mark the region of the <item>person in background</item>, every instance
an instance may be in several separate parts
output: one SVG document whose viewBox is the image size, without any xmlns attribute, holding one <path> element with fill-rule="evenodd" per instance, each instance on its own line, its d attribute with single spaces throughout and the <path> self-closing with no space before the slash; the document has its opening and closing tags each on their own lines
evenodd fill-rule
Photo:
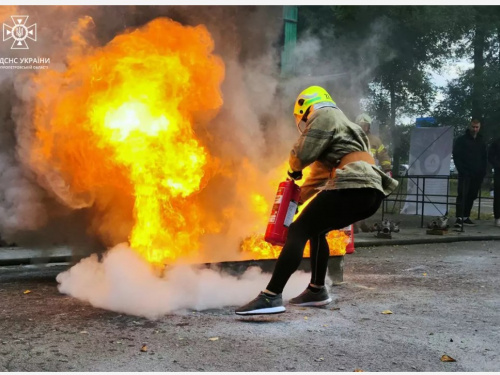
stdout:
<svg viewBox="0 0 500 375">
<path fill-rule="evenodd" d="M 315 188 L 301 191 L 301 201 L 305 202 L 307 198 L 315 195 L 290 226 L 285 244 L 278 258 L 270 281 L 265 289 L 255 299 L 235 310 L 238 315 L 272 314 L 285 312 L 282 297 L 282 292 L 290 277 L 299 267 L 307 241 L 310 241 L 311 280 L 304 292 L 289 301 L 291 305 L 306 306 L 322 306 L 331 302 L 325 283 L 329 256 L 330 253 L 326 236 L 329 231 L 342 228 L 372 215 L 377 211 L 384 198 L 396 189 L 398 182 L 387 175 L 375 166 L 374 160 L 369 151 L 368 137 L 357 124 L 351 122 L 337 106 L 326 90 L 318 86 L 311 86 L 300 93 L 295 102 L 294 115 L 298 129 L 301 134 L 290 153 L 288 174 L 291 179 L 298 180 L 302 179 L 302 170 L 315 163 L 321 164 L 321 170 L 327 170 L 326 181 L 314 184 Z M 303 185 L 312 186 L 308 178 Z"/>
<path fill-rule="evenodd" d="M 370 143 L 370 151 L 372 155 L 375 159 L 379 167 L 388 175 L 392 178 L 392 168 L 390 155 L 379 137 L 371 133 L 370 129 L 372 121 L 371 117 L 365 113 L 361 113 L 355 120 L 356 124 L 360 125 L 363 130 L 367 135 Z M 369 227 L 364 220 L 353 224 L 354 233 L 358 233 L 360 229 L 364 232 L 369 232 Z"/>
<path fill-rule="evenodd" d="M 458 172 L 458 193 L 456 201 L 456 218 L 455 227 L 460 228 L 464 225 L 473 226 L 475 225 L 470 218 L 470 215 L 474 200 L 477 198 L 482 182 L 486 174 L 487 164 L 487 147 L 482 136 L 479 132 L 481 126 L 480 121 L 473 118 L 465 133 L 457 138 L 453 146 L 453 159 Z"/>
<path fill-rule="evenodd" d="M 495 226 L 500 227 L 500 136 L 497 139 L 493 141 L 489 147 L 488 152 L 488 159 L 494 169 L 494 173 L 493 192 L 493 209 L 495 221 Z"/>
</svg>

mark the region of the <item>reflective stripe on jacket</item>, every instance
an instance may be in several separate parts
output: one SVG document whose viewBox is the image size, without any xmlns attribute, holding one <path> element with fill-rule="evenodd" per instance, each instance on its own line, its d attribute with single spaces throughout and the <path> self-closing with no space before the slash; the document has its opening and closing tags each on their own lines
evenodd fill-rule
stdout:
<svg viewBox="0 0 500 375">
<path fill-rule="evenodd" d="M 380 166 L 384 172 L 391 171 L 392 167 L 390 157 L 387 150 L 380 139 L 380 138 L 368 132 L 368 136 L 370 143 L 370 150 L 372 155 L 378 162 Z"/>
</svg>

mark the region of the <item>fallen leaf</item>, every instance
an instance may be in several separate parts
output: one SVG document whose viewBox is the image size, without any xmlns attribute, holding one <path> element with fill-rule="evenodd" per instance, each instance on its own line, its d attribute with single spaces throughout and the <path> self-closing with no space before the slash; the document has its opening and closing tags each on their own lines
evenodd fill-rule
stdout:
<svg viewBox="0 0 500 375">
<path fill-rule="evenodd" d="M 329 310 L 334 311 L 340 310 L 340 308 L 338 307 L 334 307 Z"/>
<path fill-rule="evenodd" d="M 423 276 L 427 276 L 427 273 L 423 273 Z"/>
<path fill-rule="evenodd" d="M 304 320 L 308 320 L 308 317 L 306 316 L 305 315 Z"/>
<path fill-rule="evenodd" d="M 364 372 L 364 370 L 357 368 L 358 369 L 354 369 L 354 372 Z"/>
<path fill-rule="evenodd" d="M 211 341 L 215 341 L 219 340 L 219 337 L 213 337 L 211 338 L 207 339 Z"/>
<path fill-rule="evenodd" d="M 26 290 L 22 293 L 24 294 L 28 294 L 32 292 L 30 290 Z"/>
<path fill-rule="evenodd" d="M 393 312 L 389 310 L 385 310 L 380 313 L 384 314 L 393 314 Z"/>
<path fill-rule="evenodd" d="M 441 357 L 441 361 L 444 362 L 455 362 L 457 361 L 453 358 L 447 355 L 444 355 Z"/>
<path fill-rule="evenodd" d="M 147 345 L 143 344 L 140 350 L 142 352 L 147 352 L 148 350 L 148 349 Z"/>
<path fill-rule="evenodd" d="M 86 331 L 82 331 L 78 333 L 82 334 L 88 334 L 88 332 Z"/>
</svg>

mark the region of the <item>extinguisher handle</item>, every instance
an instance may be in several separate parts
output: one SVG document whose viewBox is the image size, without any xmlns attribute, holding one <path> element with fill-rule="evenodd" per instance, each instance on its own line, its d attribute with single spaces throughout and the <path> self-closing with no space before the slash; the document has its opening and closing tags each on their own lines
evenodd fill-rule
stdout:
<svg viewBox="0 0 500 375">
<path fill-rule="evenodd" d="M 294 180 L 298 180 L 302 179 L 303 176 L 302 171 L 294 171 L 291 169 L 289 169 L 287 173 L 287 174 L 290 178 Z"/>
</svg>

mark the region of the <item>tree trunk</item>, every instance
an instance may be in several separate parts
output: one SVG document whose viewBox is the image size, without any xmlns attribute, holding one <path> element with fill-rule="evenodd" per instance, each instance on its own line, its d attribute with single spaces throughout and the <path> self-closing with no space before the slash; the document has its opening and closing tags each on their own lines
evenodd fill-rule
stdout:
<svg viewBox="0 0 500 375">
<path fill-rule="evenodd" d="M 395 93 L 394 80 L 391 78 L 389 87 L 390 89 L 391 108 L 390 109 L 390 122 L 391 134 L 395 127 L 396 117 L 396 112 Z"/>
<path fill-rule="evenodd" d="M 500 27 L 497 27 L 497 42 L 499 46 L 498 55 L 498 60 L 497 62 L 500 67 Z"/>
<path fill-rule="evenodd" d="M 392 171 L 394 176 L 397 176 L 399 172 L 400 156 L 401 153 L 399 145 L 400 145 L 400 140 L 397 132 L 396 131 L 396 98 L 395 87 L 393 79 L 391 78 L 389 83 L 390 97 L 390 132 L 392 140 L 393 150 L 393 160 Z"/>
<path fill-rule="evenodd" d="M 476 23 L 473 43 L 474 51 L 473 60 L 474 64 L 473 73 L 474 74 L 472 92 L 472 117 L 477 119 L 483 122 L 484 113 L 482 96 L 484 93 L 483 74 L 484 70 L 484 53 L 486 37 L 486 33 L 479 14 L 476 14 Z"/>
</svg>

